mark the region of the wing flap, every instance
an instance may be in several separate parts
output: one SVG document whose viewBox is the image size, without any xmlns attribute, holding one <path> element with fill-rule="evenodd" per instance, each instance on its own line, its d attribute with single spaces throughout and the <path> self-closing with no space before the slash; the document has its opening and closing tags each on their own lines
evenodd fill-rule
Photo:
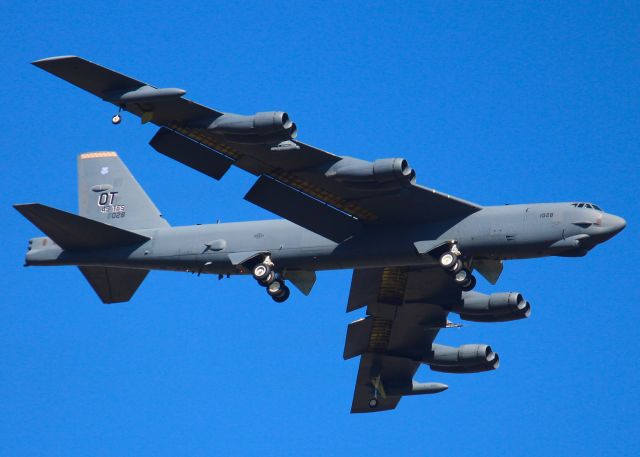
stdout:
<svg viewBox="0 0 640 457">
<path fill-rule="evenodd" d="M 383 269 L 381 268 L 374 268 L 372 269 L 354 269 L 353 272 L 346 312 L 350 312 L 376 302 L 378 292 L 377 287 L 372 286 L 379 283 Z"/>
<path fill-rule="evenodd" d="M 219 181 L 234 162 L 234 160 L 203 144 L 195 141 L 176 132 L 163 127 L 156 134 L 149 143 L 157 151 L 171 158 L 207 175 Z"/>
<path fill-rule="evenodd" d="M 347 313 L 365 306 L 374 306 L 378 304 L 394 305 L 397 306 L 402 304 L 404 300 L 405 291 L 409 277 L 409 269 L 405 267 L 388 267 L 384 268 L 362 269 L 355 269 L 352 276 L 352 280 L 349 298 L 347 308 Z"/>
<path fill-rule="evenodd" d="M 262 175 L 245 196 L 246 200 L 272 212 L 290 221 L 329 239 L 336 242 L 340 242 L 358 233 L 362 227 L 358 220 L 324 203 L 298 191 L 287 185 Z"/>
<path fill-rule="evenodd" d="M 346 360 L 362 354 L 366 352 L 368 347 L 373 326 L 373 318 L 369 317 L 357 320 L 348 325 L 343 357 Z"/>
</svg>

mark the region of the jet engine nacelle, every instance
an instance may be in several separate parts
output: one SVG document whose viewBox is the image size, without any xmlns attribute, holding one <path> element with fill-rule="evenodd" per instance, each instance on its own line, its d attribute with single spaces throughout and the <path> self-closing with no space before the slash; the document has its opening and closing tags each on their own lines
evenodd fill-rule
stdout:
<svg viewBox="0 0 640 457">
<path fill-rule="evenodd" d="M 530 317 L 531 307 L 528 301 L 525 300 L 521 294 L 517 292 L 497 293 L 489 295 L 476 292 L 463 292 L 461 303 L 453 306 L 452 311 L 458 313 L 462 319 L 479 322 L 501 322 L 521 319 Z"/>
<path fill-rule="evenodd" d="M 493 352 L 490 346 L 482 344 L 473 344 L 463 345 L 457 348 L 433 343 L 430 353 L 423 359 L 423 363 L 430 365 L 431 369 L 435 371 L 450 373 L 473 373 L 493 370 L 498 368 L 499 364 L 499 357 L 497 353 Z"/>
<path fill-rule="evenodd" d="M 325 176 L 355 187 L 367 187 L 373 185 L 387 185 L 396 186 L 409 185 L 415 181 L 415 171 L 411 168 L 406 160 L 402 158 L 379 159 L 372 162 L 362 160 L 349 157 L 344 157 L 325 172 Z"/>
<path fill-rule="evenodd" d="M 297 135 L 297 128 L 286 112 L 261 112 L 248 116 L 226 113 L 215 119 L 212 123 L 208 125 L 207 130 L 216 133 L 224 134 L 226 139 L 230 141 L 242 143 L 266 143 L 279 142 L 294 139 Z"/>
</svg>

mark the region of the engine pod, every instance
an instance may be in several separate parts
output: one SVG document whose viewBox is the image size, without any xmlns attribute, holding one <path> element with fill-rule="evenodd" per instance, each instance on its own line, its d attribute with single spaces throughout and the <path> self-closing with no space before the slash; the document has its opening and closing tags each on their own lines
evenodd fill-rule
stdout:
<svg viewBox="0 0 640 457">
<path fill-rule="evenodd" d="M 411 168 L 406 160 L 402 158 L 379 159 L 373 162 L 363 160 L 350 157 L 343 157 L 341 160 L 331 166 L 325 173 L 326 177 L 343 183 L 353 187 L 378 187 L 382 186 L 393 187 L 397 187 L 412 184 L 415 180 L 415 171 Z"/>
<path fill-rule="evenodd" d="M 205 128 L 211 132 L 224 135 L 227 140 L 240 143 L 278 143 L 292 139 L 297 136 L 297 127 L 291 120 L 289 116 L 286 112 L 276 111 L 270 112 L 262 112 L 247 116 L 229 113 L 223 114 L 217 118 Z"/>
<path fill-rule="evenodd" d="M 432 370 L 437 371 L 451 373 L 472 373 L 493 370 L 499 368 L 499 356 L 487 344 L 469 344 L 456 347 L 447 346 L 433 343 L 431 350 L 423 360 L 423 363 L 429 364 Z"/>
<path fill-rule="evenodd" d="M 519 292 L 496 293 L 489 295 L 476 292 L 464 292 L 461 301 L 452 307 L 452 311 L 459 313 L 462 318 L 466 320 L 481 322 L 500 322 L 521 319 L 529 317 L 531 310 L 531 306 Z"/>
</svg>

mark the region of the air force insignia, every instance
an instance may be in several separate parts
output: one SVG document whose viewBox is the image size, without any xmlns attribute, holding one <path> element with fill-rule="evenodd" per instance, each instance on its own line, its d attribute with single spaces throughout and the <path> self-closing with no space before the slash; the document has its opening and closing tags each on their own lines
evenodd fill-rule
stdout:
<svg viewBox="0 0 640 457">
<path fill-rule="evenodd" d="M 103 175 L 105 175 L 109 173 L 109 167 L 105 166 L 106 167 L 102 167 L 100 173 Z"/>
</svg>

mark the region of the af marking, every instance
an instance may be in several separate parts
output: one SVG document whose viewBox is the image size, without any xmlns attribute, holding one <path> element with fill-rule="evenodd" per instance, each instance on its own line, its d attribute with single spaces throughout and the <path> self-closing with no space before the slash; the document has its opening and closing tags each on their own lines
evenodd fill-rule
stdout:
<svg viewBox="0 0 640 457">
<path fill-rule="evenodd" d="M 118 192 L 104 192 L 99 195 L 98 204 L 99 206 L 112 205 L 114 204 L 115 199 L 118 194 Z"/>
<path fill-rule="evenodd" d="M 104 214 L 107 214 L 107 218 L 110 219 L 124 218 L 126 206 L 124 205 L 114 205 L 118 194 L 118 192 L 104 192 L 99 195 L 98 200 L 99 211 Z"/>
</svg>

